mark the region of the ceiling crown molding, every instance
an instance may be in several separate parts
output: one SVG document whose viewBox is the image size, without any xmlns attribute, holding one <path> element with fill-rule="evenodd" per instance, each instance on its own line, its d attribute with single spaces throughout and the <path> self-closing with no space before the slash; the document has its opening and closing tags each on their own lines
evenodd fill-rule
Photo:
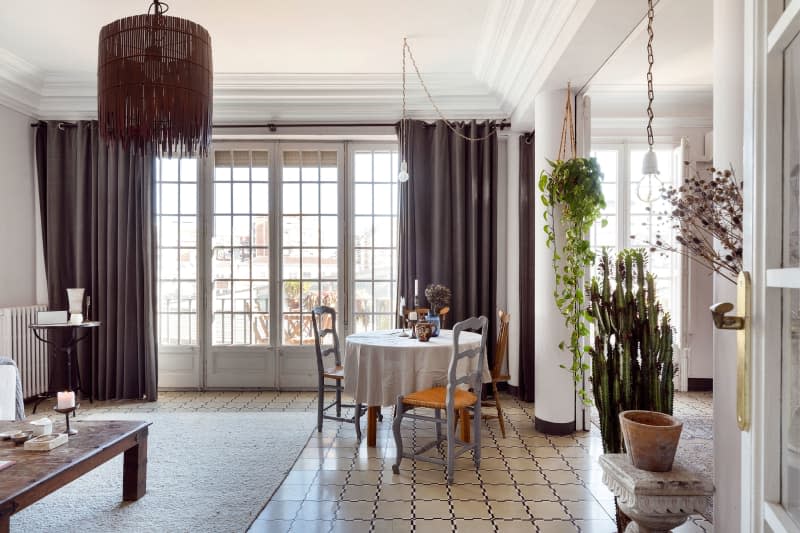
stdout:
<svg viewBox="0 0 800 533">
<path fill-rule="evenodd" d="M 0 47 L 0 104 L 29 116 L 35 116 L 39 105 L 42 86 L 42 74 L 40 70 L 28 62 Z"/>
<path fill-rule="evenodd" d="M 476 77 L 487 85 L 500 99 L 511 116 L 512 123 L 518 123 L 523 117 L 528 120 L 534 97 L 540 92 L 572 37 L 594 4 L 594 0 L 510 0 L 490 4 L 479 47 L 480 53 L 476 59 L 474 70 Z"/>
<path fill-rule="evenodd" d="M 401 114 L 402 77 L 393 73 L 362 74 L 348 73 L 323 74 L 269 73 L 262 74 L 216 73 L 214 79 L 214 122 L 220 124 L 238 122 L 291 121 L 398 121 Z M 96 75 L 91 73 L 42 72 L 20 58 L 0 49 L 0 103 L 36 119 L 80 120 L 96 118 L 97 108 Z M 442 112 L 448 119 L 459 120 L 477 118 L 503 118 L 507 116 L 497 98 L 470 73 L 430 73 L 422 76 Z M 407 113 L 413 118 L 435 119 L 439 118 L 415 75 L 407 80 Z"/>
</svg>

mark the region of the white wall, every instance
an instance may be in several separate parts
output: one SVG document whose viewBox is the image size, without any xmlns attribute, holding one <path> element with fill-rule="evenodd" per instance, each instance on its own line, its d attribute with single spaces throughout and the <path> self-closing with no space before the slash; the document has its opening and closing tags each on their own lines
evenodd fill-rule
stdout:
<svg viewBox="0 0 800 533">
<path fill-rule="evenodd" d="M 31 118 L 0 105 L 0 189 L 0 245 L 4 258 L 0 263 L 0 307 L 32 304 L 36 303 L 36 277 L 35 210 L 33 168 L 33 132 L 30 126 Z"/>
<path fill-rule="evenodd" d="M 740 518 L 741 500 L 748 501 L 752 494 L 748 487 L 742 494 L 742 483 L 740 467 L 742 454 L 741 437 L 736 421 L 736 332 L 715 330 L 714 341 L 714 396 L 713 400 L 714 422 L 714 469 L 715 473 L 714 518 L 715 531 L 735 533 L 741 530 Z M 742 176 L 744 143 L 743 111 L 744 107 L 744 47 L 741 40 L 744 30 L 744 6 L 742 2 L 730 2 L 726 0 L 714 0 L 713 50 L 714 104 L 714 160 L 724 167 L 731 164 Z M 714 288 L 714 296 L 717 301 L 736 302 L 736 291 L 732 284 L 723 279 L 717 279 Z"/>
</svg>

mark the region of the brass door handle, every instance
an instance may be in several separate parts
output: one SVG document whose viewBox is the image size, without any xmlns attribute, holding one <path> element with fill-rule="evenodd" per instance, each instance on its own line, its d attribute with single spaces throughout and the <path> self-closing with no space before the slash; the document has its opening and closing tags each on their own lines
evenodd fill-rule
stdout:
<svg viewBox="0 0 800 533">
<path fill-rule="evenodd" d="M 750 377 L 751 359 L 750 336 L 751 299 L 750 278 L 749 272 L 740 272 L 737 281 L 737 305 L 740 316 L 727 316 L 734 308 L 733 304 L 726 302 L 716 303 L 710 307 L 714 324 L 718 329 L 731 330 L 737 330 L 737 421 L 740 431 L 748 431 L 750 427 Z"/>
<path fill-rule="evenodd" d="M 726 316 L 726 314 L 734 309 L 734 304 L 727 302 L 721 302 L 710 306 L 710 309 L 715 326 L 719 329 L 739 330 L 744 329 L 745 325 L 744 317 L 738 316 Z"/>
</svg>

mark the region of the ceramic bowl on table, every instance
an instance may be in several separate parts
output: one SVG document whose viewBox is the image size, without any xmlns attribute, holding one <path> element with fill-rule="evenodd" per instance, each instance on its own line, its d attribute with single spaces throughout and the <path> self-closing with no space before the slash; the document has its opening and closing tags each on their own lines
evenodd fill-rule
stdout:
<svg viewBox="0 0 800 533">
<path fill-rule="evenodd" d="M 12 434 L 11 440 L 17 444 L 21 444 L 32 438 L 34 432 L 30 431 L 22 431 Z"/>
</svg>

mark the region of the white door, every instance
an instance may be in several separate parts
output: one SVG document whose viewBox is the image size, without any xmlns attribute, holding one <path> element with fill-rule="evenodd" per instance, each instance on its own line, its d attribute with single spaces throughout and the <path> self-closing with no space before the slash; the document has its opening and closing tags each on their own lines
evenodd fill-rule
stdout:
<svg viewBox="0 0 800 533">
<path fill-rule="evenodd" d="M 752 271 L 752 353 L 750 382 L 752 426 L 742 432 L 742 531 L 800 532 L 800 188 L 800 0 L 750 0 L 746 3 L 745 76 L 745 269 Z"/>
<path fill-rule="evenodd" d="M 158 159 L 156 170 L 156 224 L 158 232 L 159 352 L 159 382 L 164 388 L 312 388 L 316 386 L 316 366 L 310 310 L 319 303 L 337 308 L 340 337 L 354 331 L 391 328 L 395 317 L 397 205 L 397 148 L 395 143 L 216 141 L 207 158 Z"/>
</svg>

